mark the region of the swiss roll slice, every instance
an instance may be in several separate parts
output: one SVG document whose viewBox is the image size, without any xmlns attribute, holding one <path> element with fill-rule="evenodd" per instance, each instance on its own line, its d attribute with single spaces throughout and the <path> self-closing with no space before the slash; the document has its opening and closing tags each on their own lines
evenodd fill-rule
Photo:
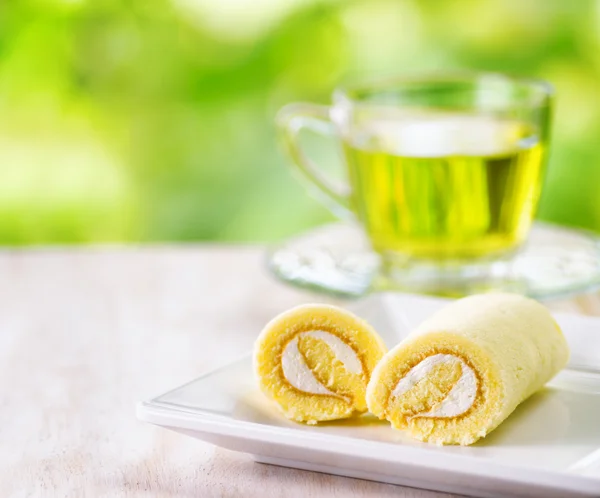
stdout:
<svg viewBox="0 0 600 498">
<path fill-rule="evenodd" d="M 260 388 L 269 397 L 277 403 L 285 416 L 295 421 L 313 424 L 318 422 L 345 418 L 367 411 L 365 395 L 368 382 L 375 367 L 386 351 L 384 342 L 368 323 L 343 309 L 332 306 L 316 304 L 296 307 L 276 317 L 266 325 L 255 343 L 254 366 Z"/>
<path fill-rule="evenodd" d="M 545 307 L 536 301 L 514 294 L 495 293 L 472 296 L 456 301 L 444 308 L 420 325 L 403 341 L 385 355 L 374 371 L 367 389 L 367 401 L 369 410 L 378 417 L 389 420 L 395 428 L 406 430 L 413 438 L 438 444 L 470 444 L 485 436 L 507 418 L 520 403 L 540 388 L 568 363 L 569 351 L 566 341 L 558 325 Z"/>
</svg>

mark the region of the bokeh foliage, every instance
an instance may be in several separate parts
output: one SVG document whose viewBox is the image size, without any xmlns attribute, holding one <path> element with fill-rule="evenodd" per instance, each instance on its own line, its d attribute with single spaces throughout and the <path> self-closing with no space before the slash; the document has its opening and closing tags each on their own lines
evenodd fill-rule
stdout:
<svg viewBox="0 0 600 498">
<path fill-rule="evenodd" d="M 267 0 L 24 0 L 0 2 L 0 243 L 11 244 L 115 241 L 210 240 L 274 240 L 332 218 L 325 209 L 307 196 L 285 168 L 285 160 L 278 147 L 272 118 L 279 107 L 293 100 L 328 101 L 332 88 L 343 80 L 411 72 L 463 68 L 499 71 L 542 77 L 554 83 L 559 93 L 551 160 L 540 218 L 600 230 L 600 2 L 589 0 L 453 0 L 277 1 Z"/>
</svg>

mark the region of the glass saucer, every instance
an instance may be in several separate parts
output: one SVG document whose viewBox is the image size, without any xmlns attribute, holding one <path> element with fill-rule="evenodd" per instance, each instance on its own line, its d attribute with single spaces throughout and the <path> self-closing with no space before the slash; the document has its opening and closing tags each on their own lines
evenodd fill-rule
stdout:
<svg viewBox="0 0 600 498">
<path fill-rule="evenodd" d="M 268 251 L 268 268 L 280 279 L 290 284 L 337 296 L 358 297 L 374 291 L 391 290 L 458 297 L 476 292 L 503 290 L 518 292 L 539 299 L 549 299 L 587 292 L 600 288 L 600 239 L 588 232 L 538 222 L 532 230 L 527 244 L 510 259 L 460 268 L 460 272 L 440 274 L 430 267 L 411 267 L 410 271 L 394 270 L 393 274 L 385 270 L 378 255 L 371 250 L 368 240 L 358 225 L 337 223 L 320 227 L 290 239 Z"/>
</svg>

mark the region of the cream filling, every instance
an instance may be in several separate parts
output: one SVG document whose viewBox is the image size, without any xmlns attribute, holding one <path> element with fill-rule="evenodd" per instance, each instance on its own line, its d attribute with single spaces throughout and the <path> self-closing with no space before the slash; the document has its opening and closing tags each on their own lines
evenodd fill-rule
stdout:
<svg viewBox="0 0 600 498">
<path fill-rule="evenodd" d="M 302 336 L 309 336 L 323 341 L 331 348 L 335 355 L 349 372 L 356 374 L 362 373 L 362 365 L 358 356 L 354 350 L 347 344 L 335 335 L 321 330 L 315 330 L 315 331 L 303 332 L 299 334 L 290 341 L 283 350 L 281 363 L 284 377 L 292 386 L 305 393 L 330 395 L 344 399 L 347 399 L 331 391 L 317 380 L 312 371 L 306 364 L 305 360 L 298 348 L 298 338 Z"/>
<path fill-rule="evenodd" d="M 457 361 L 461 363 L 462 374 L 443 401 L 439 403 L 428 412 L 414 415 L 414 417 L 422 417 L 429 418 L 433 417 L 442 418 L 448 418 L 455 417 L 464 413 L 474 404 L 477 393 L 477 378 L 472 368 L 463 361 L 460 357 L 448 354 L 437 354 L 428 357 L 412 368 L 397 384 L 392 393 L 393 396 L 398 396 L 403 394 L 411 389 L 421 380 L 426 377 L 436 365 Z"/>
</svg>

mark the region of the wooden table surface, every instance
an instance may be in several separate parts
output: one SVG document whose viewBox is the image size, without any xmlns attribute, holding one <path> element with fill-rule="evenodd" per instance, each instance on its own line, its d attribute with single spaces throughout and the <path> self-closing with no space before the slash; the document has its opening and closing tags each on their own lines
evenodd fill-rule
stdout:
<svg viewBox="0 0 600 498">
<path fill-rule="evenodd" d="M 250 348 L 259 330 L 273 315 L 295 304 L 326 299 L 286 287 L 270 278 L 263 269 L 263 251 L 260 247 L 170 246 L 152 248 L 48 249 L 1 252 L 0 260 L 0 497 L 53 496 L 127 497 L 131 496 L 234 497 L 429 497 L 449 495 L 253 463 L 249 456 L 220 449 L 188 437 L 136 421 L 135 402 L 154 396 L 233 359 Z M 555 309 L 600 315 L 600 300 L 598 294 L 550 304 Z"/>
</svg>

